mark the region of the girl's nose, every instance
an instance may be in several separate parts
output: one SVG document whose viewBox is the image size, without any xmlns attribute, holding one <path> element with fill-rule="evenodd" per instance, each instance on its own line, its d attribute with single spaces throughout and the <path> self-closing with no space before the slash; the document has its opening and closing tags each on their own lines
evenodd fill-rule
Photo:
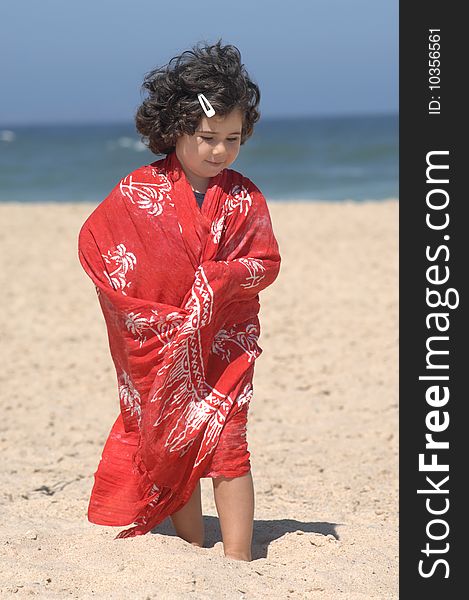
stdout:
<svg viewBox="0 0 469 600">
<path fill-rule="evenodd" d="M 214 147 L 213 152 L 213 154 L 216 155 L 224 154 L 225 152 L 225 147 L 224 142 L 220 142 Z"/>
</svg>

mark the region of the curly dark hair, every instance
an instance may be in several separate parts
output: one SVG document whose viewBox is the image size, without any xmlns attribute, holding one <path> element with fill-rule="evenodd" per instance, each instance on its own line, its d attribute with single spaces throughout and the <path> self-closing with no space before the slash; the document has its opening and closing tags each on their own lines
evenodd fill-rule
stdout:
<svg viewBox="0 0 469 600">
<path fill-rule="evenodd" d="M 171 59 L 167 65 L 155 69 L 146 74 L 141 89 L 150 93 L 137 110 L 135 117 L 136 127 L 146 145 L 154 154 L 168 154 L 174 150 L 177 138 L 185 133 L 190 135 L 194 134 L 204 113 L 196 95 L 203 92 L 218 115 L 225 115 L 237 108 L 241 109 L 243 116 L 243 124 L 240 143 L 243 144 L 253 133 L 254 125 L 260 118 L 258 107 L 260 100 L 260 89 L 251 79 L 241 61 L 240 51 L 233 45 L 222 45 L 221 39 L 213 45 L 199 42 L 196 46 Z"/>
</svg>

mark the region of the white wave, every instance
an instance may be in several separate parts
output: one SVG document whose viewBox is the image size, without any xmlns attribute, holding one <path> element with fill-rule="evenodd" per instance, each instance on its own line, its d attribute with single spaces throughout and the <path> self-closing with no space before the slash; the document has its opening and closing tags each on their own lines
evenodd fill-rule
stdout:
<svg viewBox="0 0 469 600">
<path fill-rule="evenodd" d="M 119 138 L 115 141 L 108 142 L 107 147 L 111 150 L 115 150 L 120 148 L 124 148 L 134 150 L 140 152 L 145 150 L 148 148 L 140 140 L 136 140 L 130 137 L 125 136 Z"/>
<path fill-rule="evenodd" d="M 0 141 L 8 142 L 12 142 L 16 139 L 16 135 L 13 131 L 9 130 L 0 130 Z"/>
<path fill-rule="evenodd" d="M 140 152 L 143 151 L 147 150 L 147 146 L 141 141 L 140 140 L 136 142 L 135 141 L 134 148 L 135 150 Z"/>
<path fill-rule="evenodd" d="M 117 140 L 117 145 L 121 147 L 128 148 L 133 146 L 134 142 L 134 141 L 132 138 L 128 137 L 122 137 Z"/>
</svg>

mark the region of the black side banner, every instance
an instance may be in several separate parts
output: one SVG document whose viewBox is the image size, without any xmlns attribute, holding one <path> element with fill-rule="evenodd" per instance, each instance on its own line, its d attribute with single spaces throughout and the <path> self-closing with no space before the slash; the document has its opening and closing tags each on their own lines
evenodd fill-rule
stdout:
<svg viewBox="0 0 469 600">
<path fill-rule="evenodd" d="M 463 104 L 468 70 L 463 60 L 458 61 L 458 53 L 468 55 L 466 48 L 468 36 L 464 34 L 461 4 L 430 1 L 420 4 L 400 2 L 400 362 L 400 598 L 404 600 L 421 597 L 427 600 L 465 597 L 469 594 L 465 585 L 468 532 L 465 494 L 469 455 L 469 433 L 466 408 L 469 398 L 465 385 L 465 376 L 469 371 L 469 354 L 466 339 L 469 335 L 467 303 L 467 257 L 469 198 L 462 182 L 469 172 L 468 157 L 463 136 L 469 130 Z"/>
</svg>

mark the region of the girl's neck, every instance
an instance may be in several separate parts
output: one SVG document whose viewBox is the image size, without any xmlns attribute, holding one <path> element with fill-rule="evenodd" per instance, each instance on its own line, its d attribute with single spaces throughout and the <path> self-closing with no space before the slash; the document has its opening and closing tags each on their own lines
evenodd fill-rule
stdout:
<svg viewBox="0 0 469 600">
<path fill-rule="evenodd" d="M 179 161 L 183 171 L 187 180 L 191 186 L 192 190 L 201 193 L 206 193 L 210 180 L 210 178 L 206 178 L 198 176 L 190 171 L 188 168 L 186 168 L 183 162 L 179 156 L 176 149 L 176 155 Z"/>
<path fill-rule="evenodd" d="M 186 177 L 192 187 L 193 191 L 201 193 L 206 193 L 210 179 L 202 178 L 197 177 L 190 173 L 188 175 L 186 172 Z"/>
</svg>

